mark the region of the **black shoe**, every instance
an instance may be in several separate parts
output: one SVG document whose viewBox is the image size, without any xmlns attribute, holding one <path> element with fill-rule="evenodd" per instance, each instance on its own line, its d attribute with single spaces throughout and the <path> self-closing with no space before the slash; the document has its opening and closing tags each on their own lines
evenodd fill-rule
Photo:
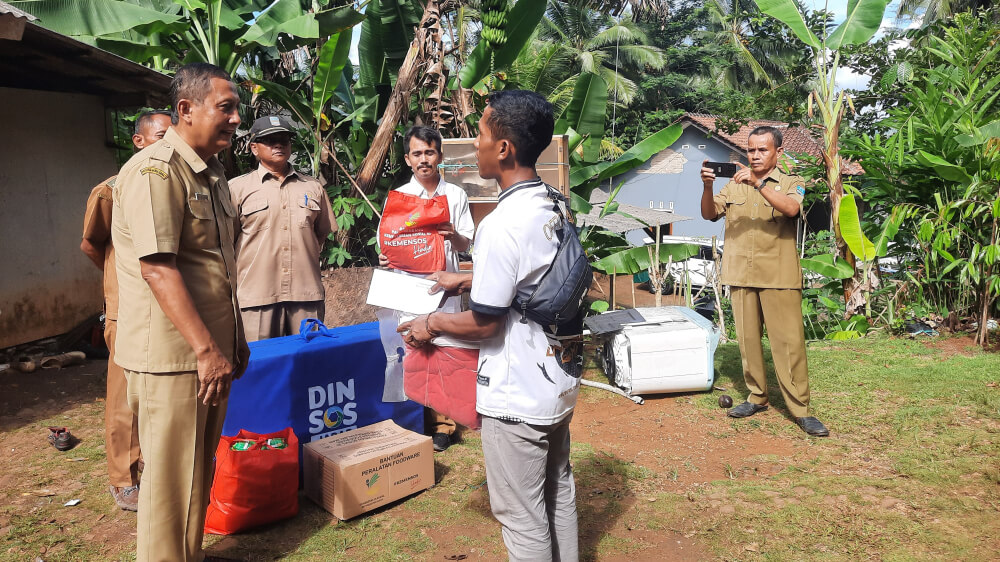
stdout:
<svg viewBox="0 0 1000 562">
<path fill-rule="evenodd" d="M 435 452 L 442 452 L 448 449 L 451 444 L 451 438 L 449 434 L 443 433 L 433 433 L 432 438 L 433 447 Z"/>
<path fill-rule="evenodd" d="M 728 410 L 727 415 L 734 418 L 743 418 L 751 416 L 757 413 L 768 409 L 768 405 L 760 405 L 747 402 L 745 402 Z"/>
<path fill-rule="evenodd" d="M 814 436 L 824 437 L 829 436 L 829 430 L 824 425 L 824 424 L 814 417 L 801 417 L 796 419 L 796 421 L 802 430 L 808 434 Z"/>
</svg>

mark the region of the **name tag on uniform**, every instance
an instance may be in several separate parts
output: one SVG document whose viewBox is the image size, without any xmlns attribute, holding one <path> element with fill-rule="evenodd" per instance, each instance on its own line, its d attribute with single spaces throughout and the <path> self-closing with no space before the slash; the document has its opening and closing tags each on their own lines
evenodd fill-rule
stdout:
<svg viewBox="0 0 1000 562">
<path fill-rule="evenodd" d="M 209 199 L 209 195 L 204 193 L 197 192 L 193 194 L 193 199 L 197 201 L 198 200 L 207 200 Z"/>
</svg>

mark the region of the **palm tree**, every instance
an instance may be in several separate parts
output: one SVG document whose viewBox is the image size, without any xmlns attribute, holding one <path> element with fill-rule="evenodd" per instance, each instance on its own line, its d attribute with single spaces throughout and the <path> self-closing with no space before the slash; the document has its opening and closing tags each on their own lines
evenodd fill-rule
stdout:
<svg viewBox="0 0 1000 562">
<path fill-rule="evenodd" d="M 719 85 L 743 90 L 775 86 L 774 77 L 784 76 L 786 64 L 791 58 L 799 55 L 799 50 L 781 34 L 754 33 L 753 20 L 764 17 L 752 0 L 709 0 L 705 3 L 713 20 L 709 33 L 715 43 L 728 46 L 735 55 L 731 65 L 716 70 L 712 78 Z"/>
<path fill-rule="evenodd" d="M 898 18 L 921 16 L 921 25 L 925 26 L 939 20 L 953 18 L 956 14 L 968 11 L 975 13 L 979 10 L 990 8 L 995 3 L 991 0 L 901 0 L 899 6 L 897 14 Z"/>
<path fill-rule="evenodd" d="M 567 93 L 571 94 L 575 80 L 583 71 L 600 75 L 607 84 L 610 101 L 626 106 L 634 100 L 638 90 L 635 81 L 621 74 L 623 70 L 630 73 L 641 71 L 647 68 L 658 70 L 664 68 L 666 61 L 662 50 L 650 45 L 646 34 L 630 19 L 617 20 L 611 16 L 565 0 L 550 0 L 546 14 L 542 21 L 532 57 L 526 66 L 534 68 L 537 91 L 560 101 Z M 545 55 L 541 60 L 537 54 Z"/>
</svg>

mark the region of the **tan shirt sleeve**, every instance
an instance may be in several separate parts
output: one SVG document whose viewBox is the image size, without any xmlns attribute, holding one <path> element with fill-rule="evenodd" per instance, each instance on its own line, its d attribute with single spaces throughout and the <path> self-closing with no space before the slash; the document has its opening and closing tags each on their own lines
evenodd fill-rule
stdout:
<svg viewBox="0 0 1000 562">
<path fill-rule="evenodd" d="M 87 200 L 82 237 L 96 247 L 106 246 L 110 242 L 113 201 L 111 188 L 105 183 L 101 183 L 92 190 Z"/>
<path fill-rule="evenodd" d="M 733 184 L 732 180 L 724 186 L 720 192 L 713 197 L 714 204 L 717 215 L 713 222 L 718 220 L 725 216 L 727 203 L 731 194 L 731 187 Z"/>
<path fill-rule="evenodd" d="M 122 182 L 120 199 L 125 221 L 128 226 L 137 258 L 141 258 L 160 253 L 177 254 L 184 222 L 186 201 L 186 190 L 180 178 L 173 177 L 167 163 L 155 160 L 150 160 L 143 165 L 137 166 L 130 170 L 127 176 L 118 180 Z"/>
<path fill-rule="evenodd" d="M 321 246 L 326 240 L 330 233 L 337 231 L 338 227 L 332 209 L 331 202 L 325 188 L 320 185 L 320 213 L 315 224 L 315 231 Z"/>
<path fill-rule="evenodd" d="M 797 201 L 801 207 L 802 202 L 805 194 L 805 182 L 803 178 L 799 176 L 790 176 L 783 176 L 781 183 L 784 193 L 789 197 Z"/>
</svg>

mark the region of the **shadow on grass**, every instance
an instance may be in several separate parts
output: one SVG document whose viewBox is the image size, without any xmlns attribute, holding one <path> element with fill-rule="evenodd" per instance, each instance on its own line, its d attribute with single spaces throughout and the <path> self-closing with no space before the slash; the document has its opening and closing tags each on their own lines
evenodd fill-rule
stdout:
<svg viewBox="0 0 1000 562">
<path fill-rule="evenodd" d="M 749 390 L 744 380 L 742 362 L 738 345 L 735 343 L 719 346 L 715 357 L 716 375 L 715 386 L 726 387 L 732 397 L 734 405 L 742 403 L 749 394 Z M 769 406 L 794 424 L 796 420 L 788 410 L 776 376 L 770 348 L 765 339 L 764 346 L 764 366 L 767 379 L 767 390 Z"/>
<path fill-rule="evenodd" d="M 0 375 L 0 431 L 10 432 L 46 419 L 56 418 L 80 404 L 91 403 L 98 399 L 103 400 L 106 395 L 106 362 L 102 360 L 88 360 L 83 364 L 59 369 L 45 370 L 39 369 L 31 373 L 23 373 L 11 370 Z"/>
</svg>

